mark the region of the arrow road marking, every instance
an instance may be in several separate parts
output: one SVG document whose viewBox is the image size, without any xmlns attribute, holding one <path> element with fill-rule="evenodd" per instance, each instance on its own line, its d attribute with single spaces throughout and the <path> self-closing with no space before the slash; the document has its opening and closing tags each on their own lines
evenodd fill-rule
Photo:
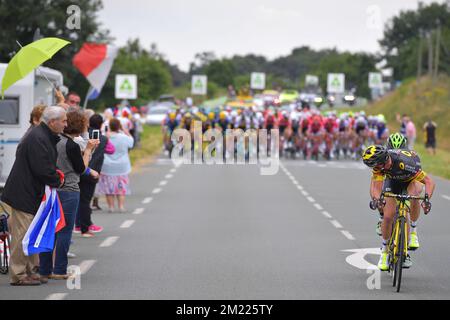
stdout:
<svg viewBox="0 0 450 320">
<path fill-rule="evenodd" d="M 381 255 L 380 248 L 363 248 L 361 249 L 357 249 L 341 250 L 344 252 L 348 252 L 352 253 L 352 254 L 346 257 L 346 262 L 355 267 L 362 270 L 373 269 L 378 269 L 377 266 L 365 260 L 365 256 L 368 254 L 377 255 Z"/>
</svg>

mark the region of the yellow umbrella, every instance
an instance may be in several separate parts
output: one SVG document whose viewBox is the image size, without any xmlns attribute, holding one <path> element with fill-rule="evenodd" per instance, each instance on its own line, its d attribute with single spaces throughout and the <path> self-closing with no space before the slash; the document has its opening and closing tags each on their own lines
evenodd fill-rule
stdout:
<svg viewBox="0 0 450 320">
<path fill-rule="evenodd" d="M 46 61 L 52 58 L 55 53 L 71 42 L 57 38 L 52 37 L 41 39 L 27 45 L 20 50 L 11 60 L 8 65 L 3 78 L 1 93 L 3 98 L 4 92 L 13 84 L 23 78 L 32 71 Z"/>
</svg>

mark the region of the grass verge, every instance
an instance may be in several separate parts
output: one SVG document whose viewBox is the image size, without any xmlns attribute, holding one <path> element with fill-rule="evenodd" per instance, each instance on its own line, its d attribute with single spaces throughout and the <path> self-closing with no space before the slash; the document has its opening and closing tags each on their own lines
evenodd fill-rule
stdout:
<svg viewBox="0 0 450 320">
<path fill-rule="evenodd" d="M 132 166 L 135 166 L 155 155 L 161 150 L 162 146 L 162 135 L 160 126 L 152 126 L 144 125 L 144 130 L 141 136 L 140 147 L 131 150 L 129 155 Z"/>
</svg>

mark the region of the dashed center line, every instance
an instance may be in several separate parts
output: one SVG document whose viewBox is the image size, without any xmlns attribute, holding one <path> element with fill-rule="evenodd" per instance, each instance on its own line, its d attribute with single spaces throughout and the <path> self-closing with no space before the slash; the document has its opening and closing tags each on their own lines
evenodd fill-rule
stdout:
<svg viewBox="0 0 450 320">
<path fill-rule="evenodd" d="M 331 219 L 333 217 L 326 211 L 322 211 L 322 214 L 327 218 Z"/>
<path fill-rule="evenodd" d="M 309 196 L 309 193 L 304 190 L 301 191 L 304 196 Z"/>
<path fill-rule="evenodd" d="M 444 195 L 442 195 L 443 198 L 447 200 L 450 200 L 450 196 Z"/>
<path fill-rule="evenodd" d="M 319 210 L 323 210 L 322 206 L 319 205 L 321 204 L 315 203 L 314 206 Z"/>
<path fill-rule="evenodd" d="M 166 185 L 168 182 L 166 180 L 162 180 L 164 181 L 161 181 L 159 185 L 162 186 Z"/>
<path fill-rule="evenodd" d="M 336 228 L 341 229 L 343 228 L 341 224 L 336 220 L 332 220 L 330 221 L 331 223 Z"/>
<path fill-rule="evenodd" d="M 143 204 L 147 204 L 151 202 L 153 199 L 152 197 L 149 197 L 145 198 L 142 202 Z"/>
<path fill-rule="evenodd" d="M 307 200 L 311 202 L 315 202 L 315 199 L 309 196 L 308 195 Z"/>
<path fill-rule="evenodd" d="M 79 267 L 82 275 L 86 274 L 90 269 L 96 262 L 96 260 L 85 260 L 80 263 Z"/>
<path fill-rule="evenodd" d="M 143 208 L 138 208 L 134 210 L 132 214 L 137 215 L 141 214 L 143 213 L 145 209 Z"/>
<path fill-rule="evenodd" d="M 45 299 L 48 300 L 62 300 L 69 294 L 67 293 L 53 293 L 55 294 L 51 294 Z"/>
<path fill-rule="evenodd" d="M 174 176 L 172 174 L 168 174 L 165 176 L 166 179 L 170 179 Z"/>
<path fill-rule="evenodd" d="M 161 192 L 163 190 L 160 188 L 155 188 L 152 192 L 153 194 L 157 194 Z"/>
<path fill-rule="evenodd" d="M 107 238 L 98 246 L 101 247 L 109 247 L 113 245 L 119 238 L 118 236 L 112 236 Z"/>
<path fill-rule="evenodd" d="M 135 220 L 128 220 L 124 221 L 121 225 L 120 228 L 129 228 L 134 224 Z"/>
<path fill-rule="evenodd" d="M 341 232 L 347 239 L 351 240 L 355 240 L 355 239 L 349 232 L 345 230 L 341 230 Z"/>
<path fill-rule="evenodd" d="M 176 171 L 176 169 L 174 168 L 170 170 L 171 173 L 175 173 Z"/>
</svg>

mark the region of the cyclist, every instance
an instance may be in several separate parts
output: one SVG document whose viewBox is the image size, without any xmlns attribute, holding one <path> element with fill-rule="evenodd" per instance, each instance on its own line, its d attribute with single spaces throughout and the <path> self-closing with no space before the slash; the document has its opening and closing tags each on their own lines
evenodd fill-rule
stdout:
<svg viewBox="0 0 450 320">
<path fill-rule="evenodd" d="M 417 190 L 416 184 L 411 182 L 417 181 L 425 185 L 425 200 L 421 203 L 426 215 L 431 209 L 430 201 L 435 187 L 434 181 L 422 170 L 420 160 L 417 154 L 404 150 L 387 150 L 384 146 L 378 145 L 371 145 L 363 152 L 363 160 L 364 164 L 373 169 L 372 174 L 370 190 L 370 196 L 379 208 L 385 205 L 380 203 L 380 197 L 383 189 L 388 192 L 399 194 L 405 191 L 412 195 L 418 196 L 421 190 Z M 383 210 L 384 214 L 382 225 L 382 248 L 378 268 L 383 271 L 387 271 L 389 268 L 388 264 L 387 245 L 392 228 L 393 221 L 396 210 L 396 200 L 392 198 L 385 198 L 386 203 Z M 403 264 L 403 268 L 409 268 L 412 264 L 409 254 Z"/>
</svg>

